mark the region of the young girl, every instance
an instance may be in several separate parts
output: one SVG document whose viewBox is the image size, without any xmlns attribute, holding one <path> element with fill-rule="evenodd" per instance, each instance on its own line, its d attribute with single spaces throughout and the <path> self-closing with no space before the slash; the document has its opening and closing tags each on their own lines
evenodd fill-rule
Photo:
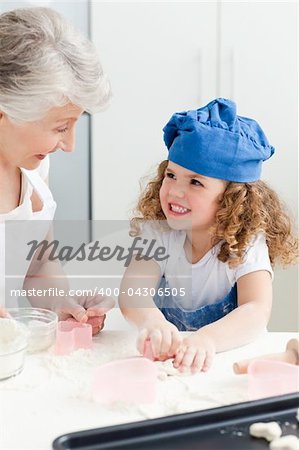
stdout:
<svg viewBox="0 0 299 450">
<path fill-rule="evenodd" d="M 140 260 L 137 256 L 127 269 L 121 285 L 120 306 L 125 317 L 139 328 L 139 335 L 137 345 L 140 352 L 144 353 L 146 339 L 150 339 L 155 358 L 163 359 L 174 357 L 174 366 L 181 370 L 206 371 L 211 365 L 215 352 L 225 351 L 250 342 L 266 327 L 271 313 L 272 295 L 272 267 L 276 261 L 286 265 L 295 260 L 297 245 L 291 231 L 291 222 L 276 194 L 260 178 L 262 162 L 271 157 L 274 150 L 256 121 L 236 115 L 236 106 L 232 101 L 218 98 L 198 110 L 174 114 L 164 129 L 164 139 L 169 151 L 168 160 L 160 163 L 156 178 L 148 184 L 139 201 L 137 209 L 139 214 L 132 221 L 135 232 L 143 225 L 142 237 L 156 241 L 156 245 L 163 246 L 169 257 L 163 260 Z M 155 224 L 150 225 L 145 221 L 160 221 L 166 219 L 166 228 Z M 182 341 L 179 331 L 193 331 Z M 137 294 L 131 297 L 127 296 L 129 286 Z"/>
</svg>

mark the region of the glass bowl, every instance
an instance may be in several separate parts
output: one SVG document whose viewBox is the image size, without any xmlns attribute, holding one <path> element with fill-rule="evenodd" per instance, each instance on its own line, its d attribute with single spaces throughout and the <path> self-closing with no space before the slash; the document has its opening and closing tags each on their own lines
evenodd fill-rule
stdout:
<svg viewBox="0 0 299 450">
<path fill-rule="evenodd" d="M 57 314 L 52 311 L 40 308 L 33 308 L 27 307 L 25 308 L 12 308 L 7 310 L 11 317 L 26 326 L 29 332 L 28 339 L 28 352 L 32 353 L 44 350 L 53 345 L 55 341 L 58 318 Z"/>
<path fill-rule="evenodd" d="M 12 352 L 0 353 L 0 380 L 4 380 L 16 375 L 22 371 L 24 364 L 27 347 L 27 341 L 19 349 Z"/>
</svg>

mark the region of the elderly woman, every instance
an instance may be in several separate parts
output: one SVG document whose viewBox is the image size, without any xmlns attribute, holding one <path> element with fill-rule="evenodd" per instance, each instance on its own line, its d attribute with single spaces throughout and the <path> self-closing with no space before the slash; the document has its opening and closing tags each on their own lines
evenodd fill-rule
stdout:
<svg viewBox="0 0 299 450">
<path fill-rule="evenodd" d="M 0 315 L 5 316 L 4 286 L 5 282 L 4 227 L 8 220 L 38 221 L 37 233 L 39 240 L 49 238 L 50 231 L 43 224 L 51 222 L 54 216 L 56 204 L 47 184 L 49 168 L 49 154 L 58 151 L 71 152 L 74 146 L 76 123 L 84 111 L 93 113 L 101 109 L 107 102 L 110 94 L 109 85 L 103 72 L 93 45 L 87 39 L 71 26 L 54 10 L 36 7 L 36 8 L 17 9 L 0 15 L 0 246 Z M 55 298 L 46 295 L 42 299 L 32 296 L 30 300 L 33 306 L 40 306 L 58 311 L 64 318 L 71 316 L 77 320 L 92 322 L 94 334 L 102 328 L 106 312 L 112 307 L 112 300 L 100 296 L 75 298 L 71 297 Z M 45 257 L 40 261 L 22 261 L 21 272 L 18 283 L 26 289 L 36 286 L 44 288 L 56 286 L 67 292 L 68 285 L 59 263 L 50 261 Z M 6 306 L 10 303 L 6 290 Z"/>
</svg>

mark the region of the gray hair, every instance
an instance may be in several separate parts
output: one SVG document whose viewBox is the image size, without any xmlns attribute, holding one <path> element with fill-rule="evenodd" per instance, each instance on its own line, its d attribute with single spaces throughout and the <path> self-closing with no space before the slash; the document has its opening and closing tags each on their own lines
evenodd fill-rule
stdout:
<svg viewBox="0 0 299 450">
<path fill-rule="evenodd" d="M 50 8 L 36 7 L 13 10 L 0 15 L 0 110 L 8 115 L 14 122 L 19 123 L 37 120 L 44 116 L 50 108 L 64 105 L 71 102 L 89 113 L 93 113 L 105 107 L 110 97 L 110 86 L 106 76 L 103 72 L 94 45 L 77 30 L 70 25 L 60 14 Z"/>
</svg>

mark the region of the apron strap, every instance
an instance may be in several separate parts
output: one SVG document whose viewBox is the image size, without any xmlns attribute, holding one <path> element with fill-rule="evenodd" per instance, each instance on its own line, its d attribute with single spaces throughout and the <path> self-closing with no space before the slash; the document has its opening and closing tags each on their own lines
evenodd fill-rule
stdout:
<svg viewBox="0 0 299 450">
<path fill-rule="evenodd" d="M 45 182 L 37 172 L 36 170 L 29 170 L 21 168 L 22 171 L 36 192 L 41 201 L 45 204 L 54 201 L 53 198 L 52 194 L 49 188 Z"/>
</svg>

